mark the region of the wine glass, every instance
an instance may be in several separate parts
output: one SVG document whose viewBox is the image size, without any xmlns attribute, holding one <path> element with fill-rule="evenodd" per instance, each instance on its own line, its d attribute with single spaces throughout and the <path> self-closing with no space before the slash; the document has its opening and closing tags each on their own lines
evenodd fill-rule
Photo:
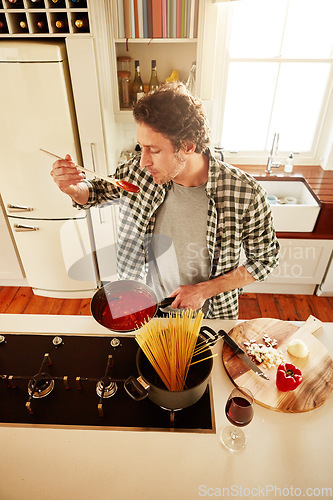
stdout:
<svg viewBox="0 0 333 500">
<path fill-rule="evenodd" d="M 244 387 L 237 387 L 231 392 L 226 403 L 225 410 L 226 416 L 233 425 L 230 425 L 224 428 L 221 433 L 221 441 L 230 451 L 237 451 L 243 448 L 246 443 L 246 437 L 244 432 L 239 427 L 247 425 L 251 422 L 254 413 L 253 408 L 254 397 L 250 391 Z"/>
</svg>

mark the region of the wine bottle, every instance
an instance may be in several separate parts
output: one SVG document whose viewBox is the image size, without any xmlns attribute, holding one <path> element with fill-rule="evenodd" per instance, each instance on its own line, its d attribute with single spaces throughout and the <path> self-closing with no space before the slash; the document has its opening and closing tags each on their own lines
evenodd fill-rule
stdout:
<svg viewBox="0 0 333 500">
<path fill-rule="evenodd" d="M 19 25 L 21 29 L 26 30 L 28 29 L 28 25 L 26 21 L 24 20 L 23 20 L 19 22 Z"/>
<path fill-rule="evenodd" d="M 79 29 L 83 29 L 83 30 L 88 28 L 89 27 L 89 23 L 87 18 L 84 18 L 80 19 L 76 19 L 74 25 Z"/>
<path fill-rule="evenodd" d="M 143 83 L 141 78 L 139 60 L 135 60 L 135 76 L 132 87 L 132 98 L 133 104 L 136 104 L 140 98 L 141 99 L 144 95 L 144 88 Z"/>
<path fill-rule="evenodd" d="M 60 18 L 62 19 L 58 19 L 55 21 L 55 25 L 57 29 L 65 30 L 66 29 L 68 25 L 67 20 L 66 18 Z"/>
<path fill-rule="evenodd" d="M 151 76 L 149 84 L 149 93 L 151 93 L 155 91 L 159 88 L 159 82 L 157 77 L 156 60 L 152 60 L 151 65 Z"/>
<path fill-rule="evenodd" d="M 5 21 L 0 20 L 0 32 L 3 33 L 7 31 L 8 31 L 8 29 Z"/>
<path fill-rule="evenodd" d="M 46 27 L 46 23 L 42 20 L 38 20 L 36 23 L 36 27 L 41 30 L 45 29 Z"/>
</svg>

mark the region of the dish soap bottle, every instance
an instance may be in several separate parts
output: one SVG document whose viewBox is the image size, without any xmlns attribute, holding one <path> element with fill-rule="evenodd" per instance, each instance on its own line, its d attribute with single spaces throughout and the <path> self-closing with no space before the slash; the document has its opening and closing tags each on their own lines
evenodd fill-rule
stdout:
<svg viewBox="0 0 333 500">
<path fill-rule="evenodd" d="M 291 173 L 293 170 L 293 153 L 290 153 L 288 158 L 285 164 L 284 171 L 284 172 L 289 173 Z"/>
</svg>

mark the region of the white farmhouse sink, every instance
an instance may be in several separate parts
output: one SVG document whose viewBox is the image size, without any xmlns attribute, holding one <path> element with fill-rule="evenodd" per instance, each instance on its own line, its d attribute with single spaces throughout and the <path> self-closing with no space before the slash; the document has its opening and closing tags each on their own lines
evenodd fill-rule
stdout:
<svg viewBox="0 0 333 500">
<path fill-rule="evenodd" d="M 274 223 L 276 231 L 285 232 L 312 232 L 318 217 L 320 210 L 320 203 L 317 199 L 304 179 L 298 179 L 292 178 L 288 180 L 276 178 L 275 180 L 269 180 L 257 178 L 258 182 L 266 191 L 268 195 L 276 196 L 278 200 L 276 204 L 271 204 L 272 214 L 274 219 Z M 285 198 L 296 198 L 291 204 L 287 204 Z"/>
</svg>

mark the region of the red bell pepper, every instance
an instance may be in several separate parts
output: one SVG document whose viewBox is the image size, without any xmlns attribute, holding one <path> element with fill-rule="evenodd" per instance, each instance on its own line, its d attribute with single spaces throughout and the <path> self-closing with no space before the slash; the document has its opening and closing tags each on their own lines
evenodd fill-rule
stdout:
<svg viewBox="0 0 333 500">
<path fill-rule="evenodd" d="M 276 377 L 276 385 L 278 390 L 286 392 L 295 390 L 299 386 L 302 381 L 302 374 L 300 370 L 292 364 L 288 363 L 283 363 L 278 366 Z"/>
</svg>

